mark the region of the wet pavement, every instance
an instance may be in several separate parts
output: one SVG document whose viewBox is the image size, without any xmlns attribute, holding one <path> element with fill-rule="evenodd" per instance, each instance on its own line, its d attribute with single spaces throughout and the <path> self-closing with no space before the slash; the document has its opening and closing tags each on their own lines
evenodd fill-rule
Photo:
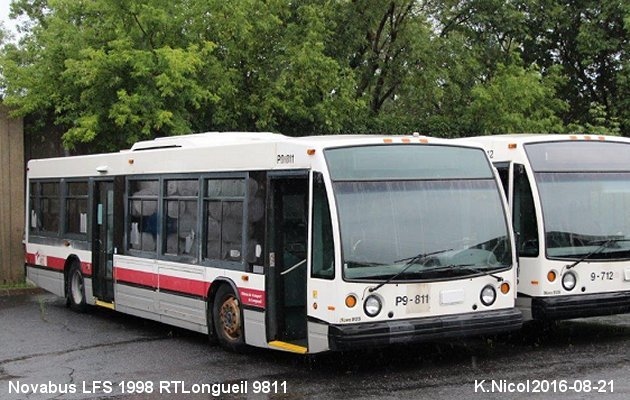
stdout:
<svg viewBox="0 0 630 400">
<path fill-rule="evenodd" d="M 89 313 L 79 314 L 66 308 L 63 299 L 47 294 L 0 297 L 0 399 L 215 399 L 444 399 L 630 399 L 630 315 L 567 321 L 548 327 L 528 327 L 513 335 L 449 343 L 394 347 L 385 349 L 307 357 L 253 348 L 248 354 L 233 354 L 207 343 L 206 336 L 103 309 L 91 309 Z"/>
</svg>

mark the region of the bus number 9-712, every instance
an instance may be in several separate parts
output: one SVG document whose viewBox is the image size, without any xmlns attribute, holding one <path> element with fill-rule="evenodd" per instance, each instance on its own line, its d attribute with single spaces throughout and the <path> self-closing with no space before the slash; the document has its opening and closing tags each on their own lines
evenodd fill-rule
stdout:
<svg viewBox="0 0 630 400">
<path fill-rule="evenodd" d="M 602 280 L 600 281 L 609 280 L 613 280 L 614 275 L 614 271 L 603 271 L 599 273 L 592 272 L 590 276 L 591 280 L 591 281 Z"/>
</svg>

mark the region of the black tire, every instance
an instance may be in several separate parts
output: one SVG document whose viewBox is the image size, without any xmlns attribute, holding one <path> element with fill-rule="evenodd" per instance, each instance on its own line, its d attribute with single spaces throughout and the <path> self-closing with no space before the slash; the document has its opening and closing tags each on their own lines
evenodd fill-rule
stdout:
<svg viewBox="0 0 630 400">
<path fill-rule="evenodd" d="M 66 288 L 66 304 L 72 309 L 79 312 L 85 312 L 87 309 L 87 304 L 86 300 L 84 279 L 78 263 L 74 262 L 70 267 L 67 277 Z"/>
<path fill-rule="evenodd" d="M 237 352 L 241 352 L 245 350 L 245 346 L 242 311 L 239 300 L 229 285 L 222 285 L 217 291 L 213 305 L 213 323 L 217 338 L 221 346 L 229 350 Z"/>
<path fill-rule="evenodd" d="M 219 344 L 216 331 L 215 326 L 213 319 L 213 302 L 208 302 L 206 313 L 207 320 L 208 336 L 208 342 L 211 346 L 215 346 Z"/>
</svg>

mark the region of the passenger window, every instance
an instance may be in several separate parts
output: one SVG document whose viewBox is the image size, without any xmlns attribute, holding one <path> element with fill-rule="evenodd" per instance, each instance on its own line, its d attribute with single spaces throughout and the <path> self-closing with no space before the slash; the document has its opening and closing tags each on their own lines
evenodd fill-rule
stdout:
<svg viewBox="0 0 630 400">
<path fill-rule="evenodd" d="M 133 180 L 129 182 L 129 222 L 127 235 L 129 249 L 151 252 L 156 251 L 157 230 L 158 222 L 158 203 L 159 185 L 158 180 Z"/>
<path fill-rule="evenodd" d="M 501 181 L 503 191 L 506 197 L 509 201 L 509 170 L 510 164 L 505 162 L 499 163 L 494 163 L 494 165 L 497 170 L 499 177 Z"/>
<path fill-rule="evenodd" d="M 68 182 L 66 185 L 66 194 L 65 201 L 66 207 L 65 224 L 66 222 L 65 229 L 66 233 L 78 235 L 87 235 L 88 215 L 88 182 Z"/>
<path fill-rule="evenodd" d="M 208 179 L 206 192 L 204 198 L 205 228 L 204 258 L 209 259 L 235 261 L 242 261 L 243 228 L 243 206 L 245 191 L 245 179 Z"/>
<path fill-rule="evenodd" d="M 40 230 L 44 232 L 58 234 L 60 221 L 60 189 L 59 191 L 60 183 L 58 182 L 47 182 L 40 184 L 41 190 L 41 194 L 39 204 L 39 214 L 41 217 L 40 224 Z"/>
<path fill-rule="evenodd" d="M 164 253 L 168 255 L 192 257 L 194 262 L 198 260 L 198 242 L 197 221 L 198 214 L 197 209 L 197 202 L 199 191 L 199 180 L 166 180 L 164 209 L 165 242 Z"/>
<path fill-rule="evenodd" d="M 263 253 L 264 246 L 265 226 L 265 218 L 266 172 L 251 172 L 247 182 L 248 187 L 247 204 L 247 250 L 246 261 L 248 262 L 250 270 L 257 273 L 263 273 L 264 256 Z"/>
<path fill-rule="evenodd" d="M 313 176 L 313 224 L 312 228 L 313 242 L 312 255 L 313 259 L 312 266 L 312 277 L 328 279 L 333 279 L 335 275 L 334 264 L 334 248 L 329 204 L 322 174 L 316 172 Z"/>
<path fill-rule="evenodd" d="M 537 217 L 533 197 L 529 180 L 524 166 L 519 164 L 515 164 L 514 173 L 513 223 L 518 239 L 518 248 L 519 256 L 526 257 L 537 257 L 539 254 L 539 235 L 537 225 Z"/>
</svg>

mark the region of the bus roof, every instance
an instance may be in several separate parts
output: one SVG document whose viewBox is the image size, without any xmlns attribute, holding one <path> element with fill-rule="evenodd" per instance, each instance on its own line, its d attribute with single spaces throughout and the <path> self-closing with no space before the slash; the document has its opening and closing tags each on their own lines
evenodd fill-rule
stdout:
<svg viewBox="0 0 630 400">
<path fill-rule="evenodd" d="M 495 143 L 509 143 L 524 144 L 538 142 L 546 142 L 561 141 L 580 140 L 589 141 L 587 140 L 598 141 L 627 141 L 627 139 L 622 137 L 599 135 L 575 134 L 542 134 L 526 133 L 524 134 L 508 134 L 468 137 L 455 140 L 466 142 L 470 142 L 482 144 Z"/>
<path fill-rule="evenodd" d="M 350 134 L 292 137 L 270 132 L 207 132 L 195 134 L 174 136 L 158 138 L 152 140 L 136 142 L 129 151 L 170 148 L 183 147 L 181 148 L 192 147 L 196 148 L 203 147 L 212 147 L 226 145 L 239 145 L 255 143 L 290 143 L 314 146 L 333 147 L 352 145 L 369 142 L 381 143 L 386 138 L 396 139 L 412 137 L 429 139 L 429 137 L 417 135 L 409 136 L 397 136 L 374 134 L 368 134 L 354 135 Z M 443 139 L 431 138 L 432 141 L 440 141 Z"/>
<path fill-rule="evenodd" d="M 314 162 L 321 157 L 322 150 L 328 148 L 364 145 L 407 144 L 434 144 L 479 147 L 471 143 L 456 143 L 450 140 L 421 136 L 417 134 L 402 136 L 372 135 L 342 135 L 291 137 L 269 132 L 208 132 L 195 134 L 167 137 L 138 142 L 129 149 L 120 152 L 47 159 L 31 160 L 28 164 L 28 175 L 33 178 L 103 176 L 135 174 L 151 174 L 191 172 L 261 170 L 311 168 Z"/>
</svg>

